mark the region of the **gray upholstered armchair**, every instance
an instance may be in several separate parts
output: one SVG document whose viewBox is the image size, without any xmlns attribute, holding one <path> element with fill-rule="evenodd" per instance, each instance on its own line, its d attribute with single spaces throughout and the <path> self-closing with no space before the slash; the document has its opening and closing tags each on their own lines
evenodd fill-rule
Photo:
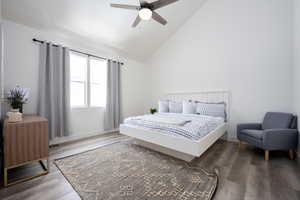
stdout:
<svg viewBox="0 0 300 200">
<path fill-rule="evenodd" d="M 263 123 L 238 124 L 237 129 L 237 136 L 240 142 L 245 142 L 256 146 L 265 150 L 265 160 L 269 160 L 269 151 L 274 150 L 289 150 L 289 154 L 291 159 L 295 158 L 294 157 L 294 150 L 297 148 L 298 142 L 297 117 L 292 114 L 284 113 L 268 112 L 264 118 Z"/>
</svg>

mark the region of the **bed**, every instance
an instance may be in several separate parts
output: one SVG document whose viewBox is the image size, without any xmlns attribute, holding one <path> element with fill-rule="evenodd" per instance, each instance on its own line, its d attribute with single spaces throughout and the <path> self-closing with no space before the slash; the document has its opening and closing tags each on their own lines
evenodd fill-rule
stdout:
<svg viewBox="0 0 300 200">
<path fill-rule="evenodd" d="M 207 92 L 185 93 L 171 93 L 166 95 L 161 99 L 165 99 L 173 101 L 185 101 L 190 100 L 207 103 L 215 103 L 224 102 L 226 117 L 222 119 L 211 116 L 204 116 L 184 114 L 174 113 L 163 113 L 153 116 L 149 115 L 126 118 L 123 124 L 120 125 L 120 133 L 132 137 L 136 139 L 137 144 L 186 161 L 188 162 L 192 161 L 195 157 L 199 157 L 220 138 L 227 132 L 227 125 L 230 118 L 229 108 L 230 102 L 230 96 L 228 91 L 205 91 Z M 196 130 L 201 128 L 201 134 L 193 134 L 192 130 Z M 179 126 L 175 123 L 185 123 L 184 125 Z M 158 120 L 161 121 L 159 126 L 155 122 Z M 143 118 L 143 123 L 138 119 Z M 166 121 L 166 124 L 161 123 Z"/>
</svg>

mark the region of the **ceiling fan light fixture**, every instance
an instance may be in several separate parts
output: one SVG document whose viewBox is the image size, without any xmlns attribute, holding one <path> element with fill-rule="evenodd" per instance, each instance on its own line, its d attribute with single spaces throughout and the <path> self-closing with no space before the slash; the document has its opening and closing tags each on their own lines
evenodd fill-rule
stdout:
<svg viewBox="0 0 300 200">
<path fill-rule="evenodd" d="M 148 8 L 143 8 L 139 10 L 139 17 L 143 20 L 150 20 L 152 17 L 152 11 Z"/>
<path fill-rule="evenodd" d="M 166 25 L 168 23 L 166 19 L 163 18 L 160 14 L 156 12 L 157 9 L 168 6 L 169 5 L 179 1 L 180 0 L 151 0 L 151 3 L 148 2 L 148 0 L 139 0 L 139 5 L 118 4 L 111 4 L 111 7 L 138 11 L 138 15 L 135 19 L 132 25 L 133 29 L 134 28 L 143 20 L 148 20 L 152 19 L 162 25 Z"/>
</svg>

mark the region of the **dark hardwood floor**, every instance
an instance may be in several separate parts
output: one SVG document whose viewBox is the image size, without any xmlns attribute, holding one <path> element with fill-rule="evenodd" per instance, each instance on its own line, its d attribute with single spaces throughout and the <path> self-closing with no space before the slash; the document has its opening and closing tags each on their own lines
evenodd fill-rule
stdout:
<svg viewBox="0 0 300 200">
<path fill-rule="evenodd" d="M 212 170 L 216 168 L 219 170 L 219 184 L 214 199 L 217 200 L 265 200 L 300 200 L 300 165 L 295 161 L 289 160 L 288 156 L 288 152 L 270 152 L 270 161 L 264 161 L 264 157 L 263 151 L 248 145 L 243 145 L 240 149 L 236 143 L 220 140 L 215 144 L 203 155 L 199 158 L 193 161 L 193 164 Z M 0 189 L 0 200 L 76 200 L 80 198 L 72 187 L 53 163 L 53 159 L 63 157 L 99 147 L 119 140 L 125 137 L 115 133 L 101 136 L 78 142 L 55 147 L 51 148 L 51 171 L 48 175 L 34 179 L 33 180 L 9 187 Z M 11 177 L 19 176 L 23 174 L 31 173 L 40 169 L 35 165 L 31 165 L 12 172 Z"/>
</svg>

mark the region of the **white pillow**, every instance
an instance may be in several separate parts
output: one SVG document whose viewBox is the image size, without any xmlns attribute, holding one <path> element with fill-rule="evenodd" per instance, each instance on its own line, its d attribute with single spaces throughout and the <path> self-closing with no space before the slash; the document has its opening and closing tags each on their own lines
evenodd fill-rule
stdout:
<svg viewBox="0 0 300 200">
<path fill-rule="evenodd" d="M 216 117 L 221 117 L 225 119 L 226 119 L 226 112 L 225 107 L 226 109 L 225 103 L 197 103 L 196 110 L 197 114 L 204 115 L 206 115 Z"/>
<path fill-rule="evenodd" d="M 183 107 L 182 102 L 173 101 L 169 101 L 169 112 L 172 113 L 182 113 L 183 109 Z"/>
<path fill-rule="evenodd" d="M 192 101 L 183 101 L 183 114 L 196 114 L 196 103 Z"/>
<path fill-rule="evenodd" d="M 162 100 L 158 102 L 159 112 L 160 113 L 165 113 L 169 112 L 169 101 L 167 100 Z"/>
</svg>

